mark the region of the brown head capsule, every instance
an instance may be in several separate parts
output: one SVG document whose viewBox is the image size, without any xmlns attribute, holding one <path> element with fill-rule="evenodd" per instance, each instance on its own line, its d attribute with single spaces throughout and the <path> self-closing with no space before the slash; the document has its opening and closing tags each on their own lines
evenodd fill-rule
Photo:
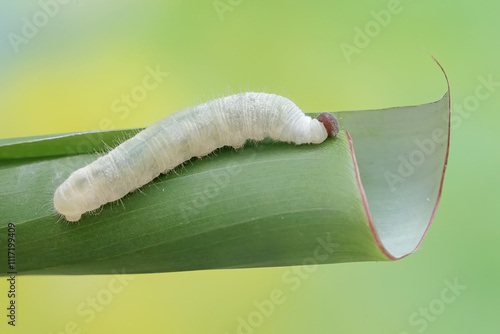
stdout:
<svg viewBox="0 0 500 334">
<path fill-rule="evenodd" d="M 335 116 L 334 116 L 330 113 L 326 112 L 322 112 L 317 116 L 317 120 L 323 124 L 328 134 L 328 137 L 333 138 L 337 136 L 339 131 L 339 125 L 337 120 Z"/>
</svg>

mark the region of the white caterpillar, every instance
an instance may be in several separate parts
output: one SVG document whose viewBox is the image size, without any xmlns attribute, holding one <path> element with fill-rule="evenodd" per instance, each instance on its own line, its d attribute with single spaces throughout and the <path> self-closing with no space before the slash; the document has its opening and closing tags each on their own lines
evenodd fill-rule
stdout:
<svg viewBox="0 0 500 334">
<path fill-rule="evenodd" d="M 165 173 L 182 163 L 196 156 L 200 157 L 208 154 L 218 148 L 225 146 L 241 147 L 247 139 L 261 140 L 268 136 L 275 140 L 298 144 L 311 143 L 320 144 L 328 137 L 335 137 L 340 129 L 334 116 L 328 113 L 321 113 L 315 120 L 308 117 L 292 102 L 284 97 L 272 94 L 248 92 L 216 99 L 200 105 L 181 110 L 150 126 L 85 167 L 81 168 L 74 172 L 56 189 L 53 200 L 55 209 L 69 221 L 78 221 L 83 213 L 94 210 L 106 203 L 117 200 L 129 193 L 151 181 L 161 173 Z"/>
</svg>

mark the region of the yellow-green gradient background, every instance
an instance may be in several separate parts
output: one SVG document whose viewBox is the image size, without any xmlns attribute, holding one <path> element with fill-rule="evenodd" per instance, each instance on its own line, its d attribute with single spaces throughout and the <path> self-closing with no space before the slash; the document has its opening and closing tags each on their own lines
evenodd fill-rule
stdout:
<svg viewBox="0 0 500 334">
<path fill-rule="evenodd" d="M 255 90 L 286 95 L 305 111 L 367 109 L 424 103 L 439 99 L 447 88 L 442 74 L 425 51 L 437 57 L 449 74 L 454 106 L 472 101 L 481 76 L 500 82 L 498 0 L 470 1 L 400 0 L 401 13 L 392 15 L 390 22 L 371 38 L 369 44 L 347 61 L 339 47 L 342 42 L 353 44 L 356 26 L 363 30 L 374 18 L 370 12 L 388 9 L 388 1 L 305 1 L 219 0 L 231 8 L 220 19 L 212 0 L 190 1 L 73 0 L 59 6 L 58 10 L 27 44 L 20 44 L 17 54 L 9 41 L 9 33 L 21 34 L 25 16 L 30 22 L 41 8 L 37 1 L 1 1 L 0 6 L 0 138 L 89 130 L 146 126 L 178 109 L 231 92 Z M 430 232 L 417 253 L 395 263 L 359 263 L 321 266 L 307 276 L 298 276 L 298 286 L 282 280 L 292 268 L 278 268 L 137 275 L 90 319 L 76 311 L 90 299 L 105 296 L 113 276 L 53 277 L 18 277 L 17 322 L 15 329 L 6 326 L 7 284 L 3 278 L 0 284 L 1 333 L 238 333 L 238 316 L 247 319 L 256 309 L 254 302 L 268 299 L 274 289 L 282 291 L 286 299 L 257 327 L 239 333 L 498 333 L 500 301 L 498 247 L 500 232 L 497 210 L 499 181 L 498 135 L 500 87 L 495 87 L 493 92 L 466 116 L 460 116 L 453 127 L 450 157 L 441 204 Z M 112 102 L 141 83 L 149 65 L 170 73 L 127 117 L 113 111 Z M 450 303 L 442 304 L 442 290 L 456 279 L 465 289 Z M 418 313 L 431 306 L 435 312 L 426 319 Z"/>
</svg>

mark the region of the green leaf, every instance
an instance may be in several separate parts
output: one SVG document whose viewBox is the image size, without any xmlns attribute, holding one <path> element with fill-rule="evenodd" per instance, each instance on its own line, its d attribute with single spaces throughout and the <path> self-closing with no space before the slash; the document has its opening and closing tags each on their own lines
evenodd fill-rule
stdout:
<svg viewBox="0 0 500 334">
<path fill-rule="evenodd" d="M 388 256 L 394 259 L 403 257 L 417 250 L 432 221 L 439 202 L 447 160 L 449 144 L 449 91 L 438 102 L 416 106 L 365 111 L 342 112 L 337 115 L 341 120 L 344 128 L 348 129 L 353 139 L 362 182 L 370 209 L 375 233 Z"/>
<path fill-rule="evenodd" d="M 430 224 L 439 200 L 448 149 L 449 119 L 449 92 L 440 101 L 419 106 L 336 113 L 344 130 L 337 139 L 330 139 L 319 145 L 291 145 L 267 140 L 259 143 L 249 142 L 241 149 L 223 148 L 202 159 L 193 159 L 166 175 L 162 175 L 140 190 L 128 195 L 118 203 L 110 203 L 94 214 L 85 214 L 78 223 L 68 224 L 52 210 L 53 191 L 74 170 L 94 160 L 103 149 L 134 133 L 137 129 L 70 134 L 0 141 L 0 252 L 7 255 L 9 223 L 15 223 L 15 268 L 8 268 L 4 258 L 0 274 L 4 275 L 12 269 L 19 274 L 102 274 L 115 272 L 138 273 L 227 268 L 256 267 L 398 259 L 417 249 Z"/>
</svg>

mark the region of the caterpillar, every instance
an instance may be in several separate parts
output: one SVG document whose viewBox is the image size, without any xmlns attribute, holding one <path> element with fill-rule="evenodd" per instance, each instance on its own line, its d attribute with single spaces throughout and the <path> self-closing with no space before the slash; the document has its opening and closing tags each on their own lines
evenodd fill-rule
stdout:
<svg viewBox="0 0 500 334">
<path fill-rule="evenodd" d="M 247 92 L 215 99 L 199 105 L 180 110 L 153 124 L 91 163 L 73 172 L 55 191 L 53 201 L 54 208 L 70 222 L 78 221 L 83 213 L 94 210 L 109 202 L 115 201 L 148 183 L 162 173 L 166 173 L 189 159 L 206 155 L 223 146 L 241 147 L 249 139 L 260 141 L 269 136 L 274 140 L 298 144 L 312 143 L 317 144 L 321 143 L 328 137 L 336 137 L 339 131 L 337 119 L 331 113 L 322 113 L 315 119 L 305 115 L 292 101 L 279 95 L 263 93 Z"/>
</svg>

